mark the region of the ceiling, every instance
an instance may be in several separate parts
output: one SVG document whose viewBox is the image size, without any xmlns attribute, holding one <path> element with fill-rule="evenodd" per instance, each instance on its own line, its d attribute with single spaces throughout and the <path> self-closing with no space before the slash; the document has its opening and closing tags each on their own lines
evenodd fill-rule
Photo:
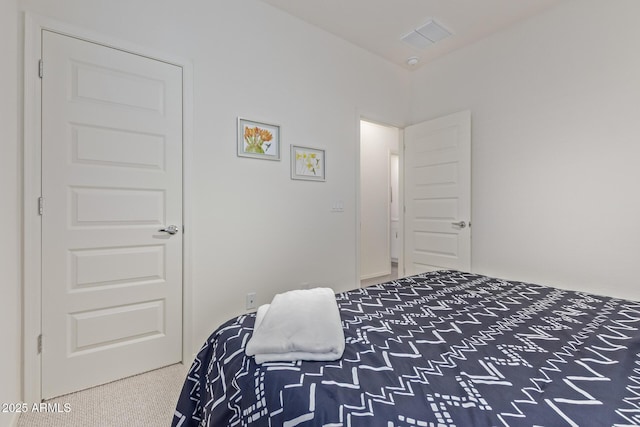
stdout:
<svg viewBox="0 0 640 427">
<path fill-rule="evenodd" d="M 538 13 L 562 0 L 261 0 L 271 5 L 407 69 L 415 69 L 436 58 L 461 47 L 467 45 Z M 401 37 L 423 25 L 432 18 L 454 35 L 423 49 L 415 48 L 402 41 Z M 411 67 L 406 61 L 411 57 L 419 57 L 419 62 Z"/>
</svg>

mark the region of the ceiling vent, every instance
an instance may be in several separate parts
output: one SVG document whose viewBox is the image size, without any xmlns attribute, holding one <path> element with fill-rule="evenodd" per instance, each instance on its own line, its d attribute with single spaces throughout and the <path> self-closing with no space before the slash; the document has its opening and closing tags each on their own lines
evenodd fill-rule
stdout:
<svg viewBox="0 0 640 427">
<path fill-rule="evenodd" d="M 402 37 L 401 40 L 416 48 L 423 49 L 434 43 L 442 40 L 452 35 L 452 33 L 447 30 L 442 26 L 433 20 L 431 20 L 420 27 Z"/>
</svg>

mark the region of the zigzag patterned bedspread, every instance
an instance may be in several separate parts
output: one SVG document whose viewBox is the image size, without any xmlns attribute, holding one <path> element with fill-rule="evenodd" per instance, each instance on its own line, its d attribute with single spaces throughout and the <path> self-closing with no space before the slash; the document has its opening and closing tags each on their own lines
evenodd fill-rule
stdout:
<svg viewBox="0 0 640 427">
<path fill-rule="evenodd" d="M 382 426 L 386 427 L 503 426 L 640 426 L 640 303 L 453 271 L 428 273 L 337 295 L 347 345 L 342 359 L 336 362 L 300 362 L 256 364 L 243 350 L 254 329 L 255 314 L 244 315 L 227 322 L 214 332 L 198 354 L 186 379 L 173 420 L 173 426 Z"/>
</svg>

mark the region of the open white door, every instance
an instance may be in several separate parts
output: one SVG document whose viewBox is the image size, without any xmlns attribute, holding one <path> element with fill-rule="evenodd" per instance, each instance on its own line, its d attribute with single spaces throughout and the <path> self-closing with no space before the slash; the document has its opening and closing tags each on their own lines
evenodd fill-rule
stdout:
<svg viewBox="0 0 640 427">
<path fill-rule="evenodd" d="M 471 205 L 471 157 L 470 153 L 471 133 L 470 128 L 471 122 L 469 110 L 406 127 L 404 135 L 404 189 L 405 193 L 404 252 L 405 275 L 409 275 L 440 269 L 453 269 L 469 271 L 471 266 L 471 236 L 470 227 Z"/>
<path fill-rule="evenodd" d="M 42 397 L 46 399 L 178 362 L 182 358 L 182 69 L 176 66 L 49 31 L 42 31 L 43 74 L 42 85 L 42 360 Z"/>
</svg>

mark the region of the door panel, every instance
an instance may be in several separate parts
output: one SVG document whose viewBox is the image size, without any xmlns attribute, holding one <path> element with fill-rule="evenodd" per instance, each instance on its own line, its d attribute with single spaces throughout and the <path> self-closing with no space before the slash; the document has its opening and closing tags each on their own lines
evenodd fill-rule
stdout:
<svg viewBox="0 0 640 427">
<path fill-rule="evenodd" d="M 444 268 L 469 271 L 471 266 L 470 234 L 470 200 L 471 194 L 470 161 L 470 112 L 466 111 L 411 126 L 405 129 L 404 175 L 405 199 L 405 274 L 412 274 Z M 453 224 L 464 220 L 464 227 Z"/>
<path fill-rule="evenodd" d="M 42 219 L 42 320 L 42 396 L 46 399 L 181 361 L 182 329 L 182 233 L 171 235 L 158 231 L 169 224 L 182 225 L 182 71 L 180 67 L 52 32 L 43 30 L 42 131 L 42 168 L 44 208 Z"/>
</svg>

